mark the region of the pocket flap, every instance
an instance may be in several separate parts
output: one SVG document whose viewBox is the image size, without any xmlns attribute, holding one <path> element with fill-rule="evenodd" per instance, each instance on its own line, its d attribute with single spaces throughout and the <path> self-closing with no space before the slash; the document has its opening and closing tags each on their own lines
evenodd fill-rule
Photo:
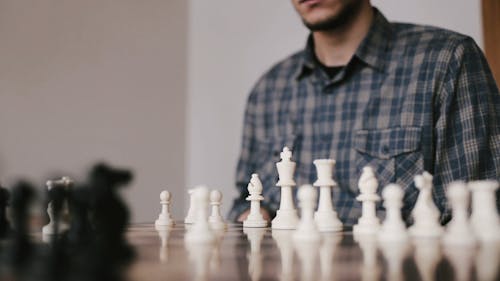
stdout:
<svg viewBox="0 0 500 281">
<path fill-rule="evenodd" d="M 388 159 L 396 156 L 400 154 L 407 153 L 418 150 L 421 140 L 421 127 L 398 127 L 396 128 L 370 130 L 360 130 L 356 132 L 355 139 L 355 149 L 360 152 L 382 159 Z"/>
</svg>

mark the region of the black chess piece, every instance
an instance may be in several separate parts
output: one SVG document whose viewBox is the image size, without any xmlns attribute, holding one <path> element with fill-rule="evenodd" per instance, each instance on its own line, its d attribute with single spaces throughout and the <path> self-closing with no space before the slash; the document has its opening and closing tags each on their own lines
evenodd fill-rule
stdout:
<svg viewBox="0 0 500 281">
<path fill-rule="evenodd" d="M 34 248 L 29 238 L 29 207 L 35 197 L 35 192 L 33 186 L 26 181 L 21 181 L 14 185 L 12 190 L 11 207 L 12 211 L 13 231 L 13 238 L 10 258 L 13 266 L 17 268 L 23 267 L 29 260 L 33 253 Z"/>
<path fill-rule="evenodd" d="M 64 204 L 64 203 L 67 198 L 67 193 L 65 184 L 60 184 L 56 183 L 47 191 L 48 195 L 48 201 L 50 202 L 52 210 L 54 227 L 54 232 L 59 234 L 59 225 Z M 57 235 L 54 235 L 53 238 L 57 238 Z"/>
<path fill-rule="evenodd" d="M 7 237 L 10 231 L 11 230 L 9 221 L 7 218 L 7 209 L 6 211 L 8 204 L 10 195 L 9 191 L 5 188 L 1 186 L 0 187 L 0 239 L 3 239 Z"/>
<path fill-rule="evenodd" d="M 94 166 L 90 173 L 89 186 L 91 190 L 91 214 L 94 231 L 96 235 L 96 244 L 102 255 L 107 257 L 106 259 L 117 264 L 125 264 L 132 260 L 134 256 L 134 252 L 131 246 L 127 242 L 125 238 L 126 229 L 129 223 L 130 216 L 128 208 L 118 192 L 120 188 L 126 186 L 133 178 L 131 171 L 127 170 L 114 168 L 102 163 Z"/>
<path fill-rule="evenodd" d="M 94 236 L 92 234 L 92 226 L 89 218 L 90 208 L 90 189 L 85 185 L 80 185 L 68 191 L 68 204 L 71 217 L 70 228 L 68 232 L 68 242 L 74 247 L 86 247 L 91 241 Z"/>
</svg>

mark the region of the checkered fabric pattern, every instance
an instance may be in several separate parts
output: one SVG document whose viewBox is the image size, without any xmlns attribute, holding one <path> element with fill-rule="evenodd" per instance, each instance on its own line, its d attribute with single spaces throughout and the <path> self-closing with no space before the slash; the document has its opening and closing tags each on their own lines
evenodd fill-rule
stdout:
<svg viewBox="0 0 500 281">
<path fill-rule="evenodd" d="M 414 175 L 427 171 L 434 175 L 434 199 L 442 213 L 442 222 L 450 218 L 445 196 L 446 185 L 454 180 L 499 179 L 500 171 L 500 95 L 483 54 L 471 38 L 449 31 L 433 27 L 388 22 L 382 14 L 375 9 L 375 18 L 369 32 L 348 64 L 331 79 L 324 72 L 315 62 L 311 35 L 305 49 L 278 63 L 259 80 L 249 96 L 245 113 L 241 152 L 237 168 L 236 183 L 241 196 L 235 200 L 228 219 L 234 220 L 250 205 L 246 200 L 248 183 L 252 173 L 258 173 L 264 187 L 264 206 L 273 214 L 279 208 L 280 188 L 275 186 L 278 176 L 275 163 L 279 161 L 279 153 L 285 145 L 293 150 L 293 159 L 297 164 L 295 179 L 298 185 L 313 183 L 317 177 L 313 159 L 330 158 L 337 160 L 333 177 L 339 186 L 333 190 L 334 206 L 341 220 L 348 226 L 356 223 L 361 214 L 361 204 L 355 198 L 359 194 L 357 182 L 363 167 L 369 165 L 373 167 L 379 182 L 378 192 L 389 183 L 398 183 L 405 191 L 403 215 L 407 221 L 419 193 L 413 182 Z M 382 204 L 377 204 L 377 213 L 383 217 L 384 211 Z"/>
</svg>

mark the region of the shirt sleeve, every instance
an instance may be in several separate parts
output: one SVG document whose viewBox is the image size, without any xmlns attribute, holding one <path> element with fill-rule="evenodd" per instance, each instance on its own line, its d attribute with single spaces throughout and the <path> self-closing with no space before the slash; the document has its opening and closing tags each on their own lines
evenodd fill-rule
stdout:
<svg viewBox="0 0 500 281">
<path fill-rule="evenodd" d="M 485 58 L 480 49 L 471 38 L 466 38 L 459 43 L 453 51 L 442 86 L 437 98 L 439 103 L 435 129 L 435 144 L 434 185 L 443 187 L 455 180 L 462 180 L 467 181 L 485 179 L 500 179 L 500 94 Z M 436 192 L 445 192 L 445 188 L 438 188 Z M 449 207 L 447 207 L 444 216 L 449 216 Z M 437 198 L 445 198 L 443 193 Z M 499 201 L 497 192 L 497 207 Z"/>
</svg>

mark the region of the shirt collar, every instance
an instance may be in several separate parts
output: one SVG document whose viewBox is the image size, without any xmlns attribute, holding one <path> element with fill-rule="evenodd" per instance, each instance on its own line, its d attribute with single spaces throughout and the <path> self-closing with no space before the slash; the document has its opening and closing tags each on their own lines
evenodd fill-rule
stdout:
<svg viewBox="0 0 500 281">
<path fill-rule="evenodd" d="M 366 36 L 358 47 L 354 55 L 356 57 L 371 67 L 380 71 L 385 72 L 388 62 L 386 58 L 388 50 L 390 49 L 392 40 L 389 39 L 392 37 L 392 27 L 390 23 L 375 7 L 374 10 L 374 18 L 371 26 Z M 312 72 L 312 70 L 318 65 L 315 63 L 314 44 L 312 33 L 308 37 L 305 49 L 304 48 L 302 59 L 295 76 L 298 79 Z"/>
</svg>

